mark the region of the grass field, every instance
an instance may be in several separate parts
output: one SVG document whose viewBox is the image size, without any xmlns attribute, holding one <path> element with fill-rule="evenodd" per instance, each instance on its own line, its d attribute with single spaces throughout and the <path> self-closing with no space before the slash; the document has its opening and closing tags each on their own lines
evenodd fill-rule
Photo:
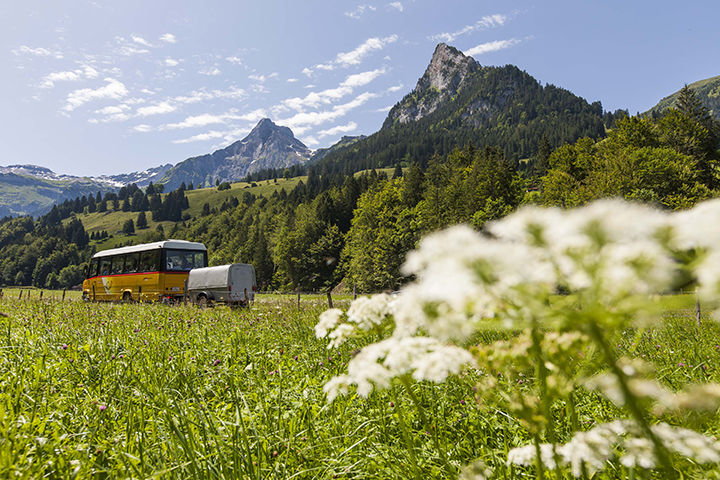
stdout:
<svg viewBox="0 0 720 480">
<path fill-rule="evenodd" d="M 497 478 L 533 478 L 530 471 L 508 470 L 503 461 L 508 450 L 529 440 L 520 423 L 505 412 L 489 410 L 474 400 L 479 372 L 462 376 L 444 384 L 415 384 L 408 390 L 399 385 L 364 398 L 349 395 L 327 405 L 321 386 L 333 376 L 341 373 L 361 343 L 377 340 L 371 337 L 329 352 L 325 342 L 314 338 L 312 327 L 327 304 L 323 296 L 303 296 L 299 309 L 294 296 L 260 296 L 252 309 L 233 311 L 223 307 L 208 310 L 157 305 L 89 304 L 77 301 L 76 291 L 64 302 L 46 301 L 59 293 L 45 292 L 43 302 L 34 289 L 29 300 L 17 300 L 17 290 L 6 290 L 0 305 L 0 338 L 0 478 L 322 478 L 455 478 L 459 467 L 481 457 L 496 469 Z M 619 347 L 628 354 L 640 356 L 654 364 L 663 383 L 676 389 L 689 382 L 720 381 L 720 327 L 711 320 L 695 321 L 692 296 L 675 298 L 661 326 L 647 332 L 627 332 Z M 578 403 L 578 418 L 585 427 L 614 416 L 613 407 L 594 393 L 585 393 Z M 629 472 L 618 466 L 592 478 L 626 478 Z M 719 471 L 696 470 L 686 478 L 719 478 Z M 499 334 L 490 331 L 476 340 L 480 343 L 496 340 Z M 718 421 L 703 426 L 706 432 L 719 433 Z M 344 297 L 335 301 L 346 307 L 350 298 Z M 565 410 L 556 411 L 561 424 Z"/>
</svg>

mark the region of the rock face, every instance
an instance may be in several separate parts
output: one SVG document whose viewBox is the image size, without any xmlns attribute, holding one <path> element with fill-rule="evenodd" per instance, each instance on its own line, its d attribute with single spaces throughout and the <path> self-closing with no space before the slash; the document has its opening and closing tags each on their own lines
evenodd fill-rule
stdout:
<svg viewBox="0 0 720 480">
<path fill-rule="evenodd" d="M 365 135 L 360 135 L 358 136 L 344 136 L 337 142 L 329 147 L 325 148 L 317 149 L 313 154 L 309 162 L 315 162 L 320 160 L 326 156 L 341 149 L 348 147 L 354 144 L 367 138 Z"/>
<path fill-rule="evenodd" d="M 698 81 L 688 85 L 688 86 L 696 95 L 698 99 L 710 112 L 712 116 L 720 121 L 720 76 L 717 76 Z M 647 112 L 648 114 L 659 113 L 667 109 L 675 107 L 679 92 L 678 91 L 664 98 L 656 105 Z"/>
<path fill-rule="evenodd" d="M 440 42 L 436 48 L 429 64 L 422 77 L 418 81 L 415 89 L 390 111 L 383 127 L 396 123 L 406 123 L 418 120 L 435 112 L 442 103 L 454 97 L 473 75 L 483 68 L 471 57 L 466 56 L 455 48 Z"/>
<path fill-rule="evenodd" d="M 215 181 L 226 182 L 239 181 L 250 173 L 272 168 L 283 168 L 306 162 L 312 156 L 309 148 L 296 139 L 289 128 L 277 125 L 267 118 L 261 120 L 254 128 L 247 137 L 211 154 L 190 158 L 176 165 L 166 172 L 158 181 L 165 184 L 165 190 L 170 191 L 180 186 L 183 182 L 187 184 L 192 182 L 196 187 L 214 185 Z"/>
</svg>

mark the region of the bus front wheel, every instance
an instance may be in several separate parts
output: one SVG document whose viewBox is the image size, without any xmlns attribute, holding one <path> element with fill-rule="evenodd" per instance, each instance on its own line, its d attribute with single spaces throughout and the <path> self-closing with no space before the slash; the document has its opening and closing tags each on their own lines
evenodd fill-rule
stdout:
<svg viewBox="0 0 720 480">
<path fill-rule="evenodd" d="M 124 292 L 122 298 L 122 302 L 124 303 L 128 303 L 132 302 L 132 297 L 130 292 Z"/>
</svg>

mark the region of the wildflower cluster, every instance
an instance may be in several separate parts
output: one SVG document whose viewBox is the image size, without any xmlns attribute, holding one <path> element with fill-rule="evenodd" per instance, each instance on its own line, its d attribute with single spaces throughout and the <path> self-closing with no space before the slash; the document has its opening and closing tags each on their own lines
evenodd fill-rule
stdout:
<svg viewBox="0 0 720 480">
<path fill-rule="evenodd" d="M 715 299 L 720 291 L 720 229 L 715 227 L 720 216 L 720 200 L 706 202 L 686 212 L 670 213 L 618 200 L 604 200 L 571 211 L 528 207 L 489 225 L 483 234 L 461 225 L 427 236 L 407 258 L 402 272 L 415 279 L 396 296 L 382 295 L 357 299 L 346 313 L 336 309 L 325 312 L 316 327 L 316 336 L 328 339 L 331 348 L 364 331 L 374 330 L 389 337 L 362 349 L 349 363 L 347 373 L 333 379 L 324 387 L 330 401 L 354 387 L 359 395 L 368 396 L 374 388 L 387 388 L 395 377 L 412 375 L 413 379 L 441 382 L 469 367 L 486 374 L 479 394 L 486 402 L 501 402 L 526 425 L 534 444 L 511 451 L 507 462 L 517 465 L 534 465 L 541 477 L 544 469 L 567 467 L 578 477 L 583 470 L 596 471 L 617 457 L 624 467 L 672 469 L 672 458 L 678 454 L 699 463 L 720 461 L 720 451 L 714 440 L 694 431 L 652 421 L 664 413 L 695 407 L 710 410 L 717 408 L 720 386 L 708 385 L 674 393 L 654 381 L 651 370 L 617 357 L 613 341 L 624 328 L 648 325 L 659 320 L 654 296 L 694 284 L 702 297 Z M 581 388 L 599 391 L 617 405 L 624 418 L 582 432 L 577 425 L 570 426 L 575 433 L 567 444 L 560 445 L 552 414 L 553 405 L 560 401 L 572 404 L 574 392 Z M 505 329 L 509 338 L 490 345 L 474 346 L 479 331 Z M 498 381 L 521 383 L 528 384 L 514 392 L 505 387 L 500 395 Z M 575 367 L 579 358 L 585 362 L 582 371 Z"/>
</svg>

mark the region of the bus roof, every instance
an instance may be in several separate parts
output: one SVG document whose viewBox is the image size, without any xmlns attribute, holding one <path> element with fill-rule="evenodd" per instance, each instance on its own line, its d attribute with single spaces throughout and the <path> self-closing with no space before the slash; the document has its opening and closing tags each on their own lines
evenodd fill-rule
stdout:
<svg viewBox="0 0 720 480">
<path fill-rule="evenodd" d="M 162 241 L 123 247 L 101 251 L 94 254 L 92 258 L 96 258 L 114 255 L 139 252 L 156 249 L 175 249 L 184 250 L 205 251 L 207 250 L 204 244 L 196 242 L 191 242 L 183 240 L 165 240 L 167 241 Z"/>
</svg>

